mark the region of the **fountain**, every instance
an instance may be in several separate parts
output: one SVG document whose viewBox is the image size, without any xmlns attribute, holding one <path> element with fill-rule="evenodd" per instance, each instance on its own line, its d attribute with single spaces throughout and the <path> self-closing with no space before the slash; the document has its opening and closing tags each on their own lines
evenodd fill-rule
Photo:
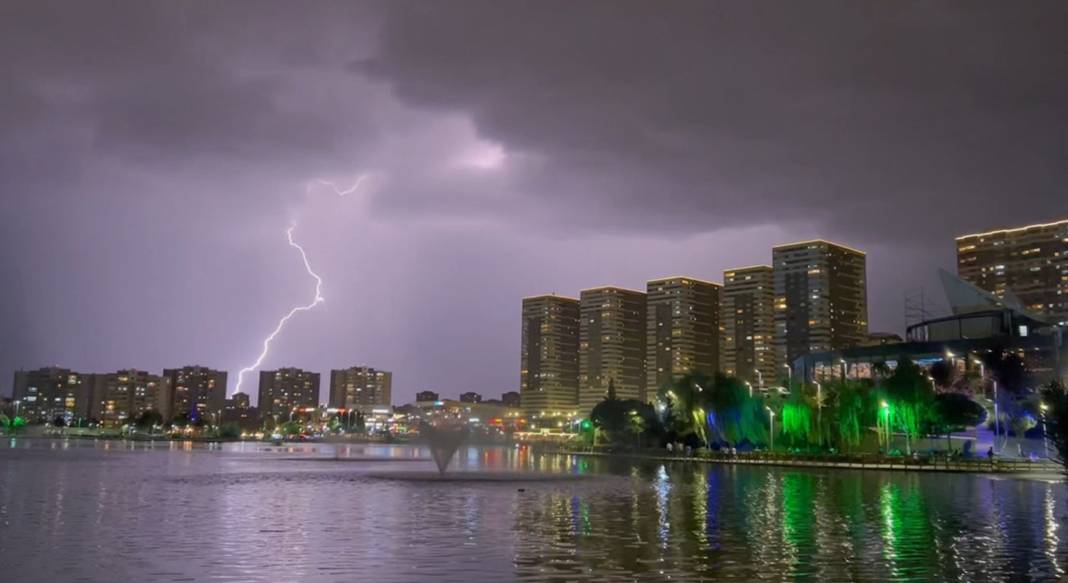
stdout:
<svg viewBox="0 0 1068 583">
<path fill-rule="evenodd" d="M 468 427 L 441 427 L 425 424 L 420 429 L 420 433 L 425 439 L 439 472 L 439 476 L 443 476 L 456 451 L 468 436 Z"/>
</svg>

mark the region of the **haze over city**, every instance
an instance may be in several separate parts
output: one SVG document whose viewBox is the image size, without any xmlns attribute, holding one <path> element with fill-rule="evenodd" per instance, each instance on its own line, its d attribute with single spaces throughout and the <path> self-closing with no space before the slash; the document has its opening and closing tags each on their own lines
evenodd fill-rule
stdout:
<svg viewBox="0 0 1068 583">
<path fill-rule="evenodd" d="M 56 364 L 78 370 L 160 369 L 197 362 L 235 373 L 255 360 L 263 339 L 290 308 L 312 301 L 315 285 L 285 237 L 289 225 L 323 282 L 323 304 L 294 318 L 275 342 L 262 367 L 296 366 L 319 371 L 365 363 L 394 372 L 394 402 L 408 402 L 422 388 L 452 395 L 471 389 L 490 395 L 518 388 L 521 297 L 612 284 L 641 289 L 647 279 L 678 274 L 719 281 L 725 268 L 770 262 L 770 246 L 819 236 L 866 250 L 871 330 L 904 333 L 903 294 L 919 287 L 943 306 L 935 269 L 954 267 L 954 235 L 1064 218 L 1067 39 L 1068 6 L 1051 1 L 1008 6 L 991 3 L 613 3 L 512 2 L 352 3 L 126 3 L 117 11 L 92 3 L 15 2 L 0 8 L 0 52 L 11 56 L 0 63 L 0 162 L 0 263 L 6 267 L 0 300 L 0 389 L 9 396 L 12 370 Z"/>
</svg>

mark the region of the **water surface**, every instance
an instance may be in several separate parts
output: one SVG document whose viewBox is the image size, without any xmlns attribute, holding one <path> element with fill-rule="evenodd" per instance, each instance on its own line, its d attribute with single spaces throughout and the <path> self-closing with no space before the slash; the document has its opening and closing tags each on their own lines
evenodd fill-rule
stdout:
<svg viewBox="0 0 1068 583">
<path fill-rule="evenodd" d="M 1060 484 L 1012 477 L 650 463 L 544 455 L 513 448 L 460 448 L 454 470 L 479 473 L 534 472 L 577 477 L 544 481 L 451 481 L 383 479 L 383 475 L 437 471 L 426 452 L 413 447 L 306 445 L 278 448 L 257 444 L 231 444 L 221 448 L 188 444 L 21 440 L 0 441 L 0 569 L 5 581 L 270 581 L 633 581 L 806 580 L 819 581 L 1058 580 L 1068 566 L 1068 542 L 1063 542 L 1068 515 L 1068 488 Z"/>
</svg>

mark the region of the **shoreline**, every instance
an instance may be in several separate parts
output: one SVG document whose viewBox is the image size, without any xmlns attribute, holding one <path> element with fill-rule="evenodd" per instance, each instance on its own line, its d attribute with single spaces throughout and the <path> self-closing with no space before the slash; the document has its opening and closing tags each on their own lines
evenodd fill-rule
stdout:
<svg viewBox="0 0 1068 583">
<path fill-rule="evenodd" d="M 1060 481 L 1065 479 L 1061 467 L 1051 462 L 1036 462 L 996 459 L 992 462 L 985 460 L 911 460 L 904 458 L 883 458 L 879 460 L 833 459 L 808 459 L 796 457 L 757 455 L 748 454 L 704 456 L 666 455 L 636 452 L 589 452 L 564 450 L 553 452 L 565 455 L 604 458 L 616 458 L 663 462 L 673 462 L 736 465 L 747 465 L 827 469 L 893 471 L 908 471 L 926 473 L 955 473 L 988 474 L 1055 478 Z"/>
</svg>

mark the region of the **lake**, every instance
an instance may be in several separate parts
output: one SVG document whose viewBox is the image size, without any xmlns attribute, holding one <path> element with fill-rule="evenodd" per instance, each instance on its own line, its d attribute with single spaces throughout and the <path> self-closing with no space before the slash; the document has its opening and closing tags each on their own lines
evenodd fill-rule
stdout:
<svg viewBox="0 0 1068 583">
<path fill-rule="evenodd" d="M 814 581 L 1058 580 L 1068 567 L 1068 489 L 1061 483 L 1007 476 L 799 469 L 591 459 L 506 447 L 460 448 L 450 480 L 440 481 L 426 451 L 410 446 L 305 444 L 279 447 L 256 443 L 224 444 L 94 442 L 5 438 L 0 444 L 0 573 L 5 581 L 473 581 L 630 581 L 809 580 Z"/>
</svg>

